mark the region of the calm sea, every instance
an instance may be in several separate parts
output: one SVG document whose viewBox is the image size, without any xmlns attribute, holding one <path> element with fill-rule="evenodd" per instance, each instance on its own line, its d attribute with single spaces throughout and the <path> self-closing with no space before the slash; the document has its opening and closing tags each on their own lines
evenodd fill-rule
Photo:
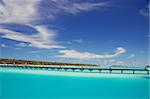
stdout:
<svg viewBox="0 0 150 99">
<path fill-rule="evenodd" d="M 150 93 L 149 91 L 150 87 L 149 88 L 150 80 L 150 76 L 141 74 L 114 74 L 96 73 L 92 73 L 70 72 L 58 71 L 36 70 L 24 69 L 6 68 L 0 68 L 0 99 L 150 99 L 149 95 Z"/>
</svg>

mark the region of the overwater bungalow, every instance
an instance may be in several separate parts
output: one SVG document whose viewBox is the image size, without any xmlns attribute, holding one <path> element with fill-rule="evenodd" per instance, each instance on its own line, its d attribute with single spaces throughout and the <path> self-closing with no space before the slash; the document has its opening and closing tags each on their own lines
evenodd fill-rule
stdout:
<svg viewBox="0 0 150 99">
<path fill-rule="evenodd" d="M 148 66 L 145 66 L 145 70 L 150 70 L 150 66 L 146 65 Z"/>
</svg>

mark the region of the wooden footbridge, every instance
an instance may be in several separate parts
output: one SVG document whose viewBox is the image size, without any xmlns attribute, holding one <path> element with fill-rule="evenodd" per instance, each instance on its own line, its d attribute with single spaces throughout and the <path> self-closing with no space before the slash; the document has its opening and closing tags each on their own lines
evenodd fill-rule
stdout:
<svg viewBox="0 0 150 99">
<path fill-rule="evenodd" d="M 15 68 L 30 69 L 37 69 L 52 70 L 63 70 L 68 71 L 70 70 L 74 72 L 77 71 L 82 71 L 80 72 L 87 71 L 91 72 L 96 71 L 100 72 L 100 73 L 104 71 L 111 74 L 112 73 L 114 72 L 112 71 L 119 71 L 119 73 L 123 74 L 128 71 L 129 72 L 133 74 L 135 74 L 140 71 L 146 73 L 146 74 L 150 74 L 150 66 L 145 66 L 145 68 L 110 68 L 112 67 L 108 68 L 103 68 L 97 67 L 99 68 L 95 67 L 85 67 L 87 66 L 83 67 L 78 66 L 80 67 L 75 66 L 77 67 L 75 67 L 71 66 L 73 67 L 67 66 L 45 66 L 47 67 L 43 66 L 21 66 L 11 65 L 13 66 L 9 65 L 0 65 L 0 67 L 6 67 Z"/>
</svg>

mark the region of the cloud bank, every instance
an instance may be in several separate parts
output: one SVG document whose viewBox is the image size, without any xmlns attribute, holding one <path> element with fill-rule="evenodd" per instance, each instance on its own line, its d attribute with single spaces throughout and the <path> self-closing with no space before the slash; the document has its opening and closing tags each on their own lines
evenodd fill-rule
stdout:
<svg viewBox="0 0 150 99">
<path fill-rule="evenodd" d="M 0 34 L 2 34 L 2 36 L 0 37 L 13 40 L 23 42 L 25 42 L 23 43 L 18 44 L 18 45 L 23 47 L 24 45 L 26 46 L 28 45 L 32 47 L 41 48 L 47 48 L 45 49 L 54 48 L 64 48 L 63 46 L 59 45 L 56 44 L 58 43 L 53 40 L 55 37 L 56 31 L 50 30 L 49 30 L 44 26 L 37 26 L 33 27 L 38 31 L 36 34 L 29 35 L 14 31 L 7 29 L 0 28 Z M 25 43 L 29 43 L 27 44 L 23 44 Z"/>
<path fill-rule="evenodd" d="M 43 20 L 50 20 L 50 21 L 54 19 L 61 14 L 65 14 L 64 15 L 68 14 L 75 15 L 82 12 L 87 11 L 89 11 L 102 8 L 103 7 L 105 7 L 109 4 L 102 2 L 80 2 L 76 0 L 1 0 L 0 3 L 0 33 L 3 35 L 0 37 L 4 38 L 21 42 L 22 43 L 29 43 L 28 45 L 31 47 L 40 48 L 44 48 L 48 49 L 55 48 L 64 48 L 64 46 L 60 45 L 57 44 L 56 38 L 58 33 L 52 29 L 47 27 L 48 26 L 43 26 L 46 25 L 40 22 Z M 9 29 L 10 28 L 4 28 L 6 27 L 1 25 L 6 24 L 13 24 L 22 24 L 32 28 L 36 30 L 37 32 L 36 34 L 32 35 L 26 35 L 24 32 L 20 32 Z M 39 24 L 41 25 L 36 25 Z"/>
<path fill-rule="evenodd" d="M 122 54 L 126 52 L 126 50 L 124 48 L 120 47 L 118 47 L 114 53 L 110 54 L 98 54 L 86 52 L 81 52 L 74 50 L 60 50 L 59 53 L 63 55 L 56 56 L 58 57 L 65 58 L 80 59 L 98 59 L 99 58 L 100 59 L 113 58 L 117 57 Z"/>
</svg>

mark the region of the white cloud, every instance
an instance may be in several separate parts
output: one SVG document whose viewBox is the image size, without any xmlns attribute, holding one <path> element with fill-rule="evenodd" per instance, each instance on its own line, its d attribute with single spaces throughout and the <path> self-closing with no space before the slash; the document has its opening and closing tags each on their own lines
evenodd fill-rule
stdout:
<svg viewBox="0 0 150 99">
<path fill-rule="evenodd" d="M 0 48 L 1 47 L 7 47 L 7 45 L 5 44 L 1 44 Z"/>
<path fill-rule="evenodd" d="M 17 44 L 16 45 L 16 46 L 21 47 L 25 47 L 30 46 L 26 43 L 19 43 Z"/>
<path fill-rule="evenodd" d="M 85 11 L 89 11 L 102 8 L 104 7 L 108 7 L 110 5 L 108 3 L 102 2 L 92 2 L 94 3 L 90 2 L 77 2 L 74 0 L 75 1 L 71 0 L 73 1 L 69 0 L 60 0 L 62 1 L 58 0 L 51 0 L 52 4 L 53 2 L 53 8 L 52 6 L 50 7 L 55 9 L 55 13 L 66 12 L 64 13 L 69 13 L 75 15 L 81 12 Z"/>
<path fill-rule="evenodd" d="M 46 17 L 49 19 L 55 19 L 58 15 L 62 14 L 66 15 L 67 14 L 76 15 L 82 12 L 85 12 L 98 9 L 101 9 L 109 6 L 108 2 L 86 2 L 82 1 L 81 3 L 81 1 L 79 2 L 75 0 L 50 0 L 47 2 L 45 2 L 43 6 L 46 8 L 42 8 L 42 7 L 40 8 L 44 11 L 41 12 L 41 16 Z"/>
<path fill-rule="evenodd" d="M 144 16 L 149 17 L 150 14 L 150 10 L 149 9 L 150 5 L 149 5 L 145 7 L 144 8 L 139 10 L 139 13 Z"/>
<path fill-rule="evenodd" d="M 128 58 L 130 59 L 135 57 L 135 54 L 131 54 Z"/>
<path fill-rule="evenodd" d="M 59 45 L 56 44 L 58 43 L 54 41 L 55 35 L 56 33 L 57 35 L 56 31 L 52 30 L 48 30 L 45 26 L 35 26 L 37 27 L 33 27 L 38 31 L 38 33 L 30 35 L 25 34 L 18 32 L 6 29 L 0 28 L 0 34 L 2 34 L 2 36 L 0 37 L 13 40 L 22 42 L 29 43 L 29 47 L 30 46 L 38 48 L 44 48 L 48 49 L 53 48 L 64 48 L 63 46 Z"/>
<path fill-rule="evenodd" d="M 0 24 L 4 24 L 5 23 L 10 24 L 8 23 L 22 24 L 26 25 L 38 31 L 38 33 L 33 35 L 26 35 L 26 34 L 10 30 L 0 26 L 0 31 L 3 35 L 2 34 L 2 38 L 5 38 L 22 42 L 29 43 L 29 46 L 39 48 L 63 48 L 63 46 L 59 45 L 57 45 L 55 40 L 54 39 L 56 36 L 57 32 L 44 26 L 38 26 L 33 23 L 37 23 L 42 21 L 41 20 L 45 19 L 46 16 L 49 20 L 51 20 L 60 14 L 73 14 L 71 15 L 77 14 L 84 11 L 89 11 L 102 8 L 108 6 L 108 3 L 100 2 L 80 2 L 68 0 L 51 0 L 47 1 L 41 0 L 2 0 L 4 1 L 0 2 Z M 45 4 L 44 6 L 40 5 L 43 4 L 40 2 L 45 2 Z M 75 42 L 80 42 L 81 44 L 81 41 L 77 41 Z"/>
<path fill-rule="evenodd" d="M 0 23 L 22 23 L 24 24 L 29 23 L 34 20 L 38 19 L 37 8 L 37 7 L 41 0 L 5 0 L 3 1 L 4 3 L 5 4 L 1 3 L 0 4 Z"/>
<path fill-rule="evenodd" d="M 98 59 L 112 58 L 117 57 L 122 54 L 126 52 L 126 50 L 124 48 L 120 47 L 118 47 L 115 52 L 116 53 L 110 54 L 98 54 L 86 52 L 81 52 L 74 50 L 60 50 L 59 53 L 63 55 L 56 56 L 59 57 L 66 58 L 81 59 L 95 59 L 100 58 Z"/>
<path fill-rule="evenodd" d="M 108 3 L 104 2 L 78 2 L 75 0 L 45 0 L 47 1 L 41 0 L 3 0 L 4 3 L 1 3 L 0 1 L 0 23 L 17 23 L 30 24 L 34 21 L 41 20 L 41 19 L 46 17 L 51 20 L 53 19 L 61 13 L 63 14 L 67 14 L 66 13 L 74 15 L 84 11 L 89 11 L 97 9 L 100 9 L 104 7 L 108 7 L 109 5 Z M 42 5 L 43 4 L 45 5 Z"/>
<path fill-rule="evenodd" d="M 75 39 L 77 40 L 72 40 L 72 42 L 77 43 L 83 43 L 83 40 L 79 39 Z"/>
<path fill-rule="evenodd" d="M 30 46 L 38 48 L 62 48 L 62 46 L 56 44 L 56 43 L 54 39 L 56 36 L 57 32 L 51 29 L 49 29 L 45 26 L 44 25 L 42 26 L 33 25 L 32 22 L 39 19 L 40 17 L 40 15 L 38 13 L 38 8 L 37 10 L 38 4 L 42 1 L 40 0 L 5 0 L 3 4 L 1 2 L 0 5 L 0 23 L 16 23 L 28 25 L 30 27 L 35 29 L 39 33 L 32 35 L 27 35 L 23 33 L 18 32 L 7 29 L 6 29 L 3 27 L 0 28 L 0 32 L 2 35 L 3 33 L 2 38 L 5 38 L 22 42 L 26 42 L 23 44 L 23 43 L 17 45 L 24 47 L 28 45 L 26 43 L 29 43 L 29 47 Z"/>
<path fill-rule="evenodd" d="M 69 41 L 65 44 L 70 44 L 68 45 L 75 43 L 75 44 L 79 44 L 83 43 L 83 40 L 79 39 L 76 39 L 74 40 Z"/>
</svg>

